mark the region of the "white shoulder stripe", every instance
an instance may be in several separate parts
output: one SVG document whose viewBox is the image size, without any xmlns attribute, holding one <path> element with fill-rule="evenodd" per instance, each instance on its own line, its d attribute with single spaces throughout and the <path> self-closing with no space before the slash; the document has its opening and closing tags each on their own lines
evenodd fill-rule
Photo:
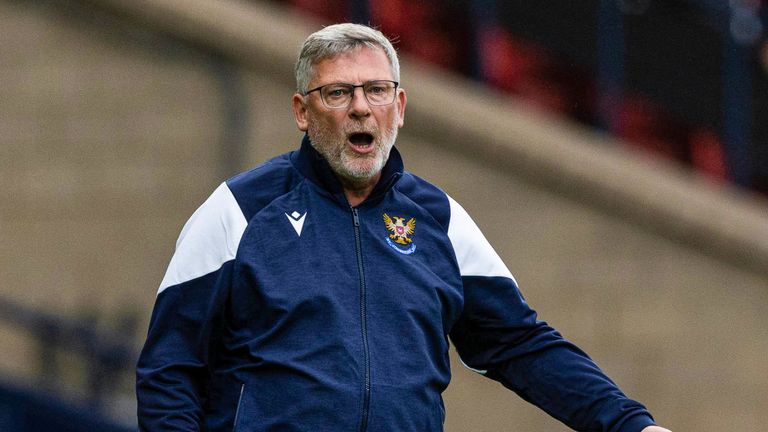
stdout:
<svg viewBox="0 0 768 432">
<path fill-rule="evenodd" d="M 511 273 L 463 207 L 448 195 L 451 211 L 448 231 L 448 235 L 454 249 L 460 270 L 461 276 L 499 276 L 514 279 Z"/>
<path fill-rule="evenodd" d="M 193 214 L 183 228 L 176 244 L 176 249 L 165 275 L 158 290 L 158 294 L 167 288 L 205 275 L 219 269 L 226 262 L 235 257 L 240 240 L 248 223 L 227 184 L 223 182 L 212 194 Z"/>
</svg>

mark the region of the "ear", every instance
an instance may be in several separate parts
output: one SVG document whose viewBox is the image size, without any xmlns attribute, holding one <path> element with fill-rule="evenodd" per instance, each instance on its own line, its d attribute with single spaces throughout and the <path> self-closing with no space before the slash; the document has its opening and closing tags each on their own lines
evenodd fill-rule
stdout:
<svg viewBox="0 0 768 432">
<path fill-rule="evenodd" d="M 396 103 L 398 108 L 398 117 L 399 115 L 398 123 L 398 127 L 402 127 L 404 124 L 405 110 L 407 102 L 407 98 L 405 90 L 400 88 L 397 95 L 396 99 Z"/>
<path fill-rule="evenodd" d="M 308 116 L 307 107 L 303 96 L 299 93 L 295 93 L 292 98 L 292 107 L 297 127 L 300 131 L 305 132 L 308 130 Z"/>
</svg>

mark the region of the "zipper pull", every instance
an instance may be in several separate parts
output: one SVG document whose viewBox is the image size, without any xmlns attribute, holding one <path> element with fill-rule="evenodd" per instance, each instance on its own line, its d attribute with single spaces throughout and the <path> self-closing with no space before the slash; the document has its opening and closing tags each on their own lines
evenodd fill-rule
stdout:
<svg viewBox="0 0 768 432">
<path fill-rule="evenodd" d="M 353 207 L 351 207 L 351 209 L 353 217 L 353 222 L 355 227 L 359 227 L 360 225 L 357 208 Z"/>
</svg>

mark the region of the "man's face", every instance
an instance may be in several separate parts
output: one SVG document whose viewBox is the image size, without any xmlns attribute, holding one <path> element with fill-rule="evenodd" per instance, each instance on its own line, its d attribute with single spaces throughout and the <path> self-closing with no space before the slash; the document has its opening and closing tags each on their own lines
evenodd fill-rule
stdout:
<svg viewBox="0 0 768 432">
<path fill-rule="evenodd" d="M 377 181 L 396 139 L 398 128 L 403 125 L 406 97 L 403 89 L 398 89 L 394 103 L 382 106 L 371 106 L 365 98 L 362 88 L 356 88 L 349 107 L 332 109 L 325 107 L 321 99 L 320 92 L 316 91 L 304 96 L 297 94 L 293 96 L 293 106 L 296 122 L 300 130 L 307 132 L 315 148 L 324 156 L 335 173 L 345 181 L 357 184 Z M 393 80 L 390 64 L 383 50 L 363 47 L 334 57 L 322 60 L 314 65 L 314 76 L 308 85 L 310 89 L 333 83 L 345 83 L 357 85 L 374 80 Z"/>
</svg>

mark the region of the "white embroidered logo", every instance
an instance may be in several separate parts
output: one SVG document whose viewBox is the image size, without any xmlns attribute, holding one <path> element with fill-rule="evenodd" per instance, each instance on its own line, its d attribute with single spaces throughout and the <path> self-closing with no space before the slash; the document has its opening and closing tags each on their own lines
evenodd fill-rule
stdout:
<svg viewBox="0 0 768 432">
<path fill-rule="evenodd" d="M 296 232 L 300 237 L 307 212 L 301 214 L 295 211 L 290 214 L 285 213 L 286 216 Z"/>
</svg>

